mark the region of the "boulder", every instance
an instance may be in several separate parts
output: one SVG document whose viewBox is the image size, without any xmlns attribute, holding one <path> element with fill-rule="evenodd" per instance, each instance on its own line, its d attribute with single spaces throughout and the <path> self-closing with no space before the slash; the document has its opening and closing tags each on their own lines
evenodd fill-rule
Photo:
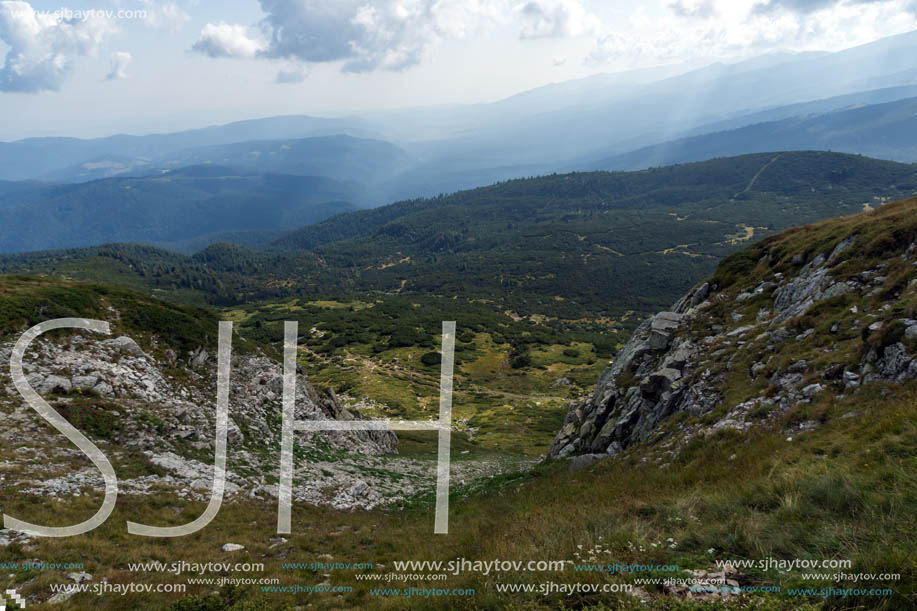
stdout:
<svg viewBox="0 0 917 611">
<path fill-rule="evenodd" d="M 53 393 L 64 393 L 68 392 L 73 388 L 70 380 L 61 376 L 55 375 L 50 375 L 46 377 L 33 388 L 41 395 Z"/>
<path fill-rule="evenodd" d="M 147 356 L 138 344 L 132 339 L 125 336 L 120 337 L 102 342 L 105 345 L 109 346 L 119 352 L 133 356 L 140 357 L 145 357 Z"/>
</svg>

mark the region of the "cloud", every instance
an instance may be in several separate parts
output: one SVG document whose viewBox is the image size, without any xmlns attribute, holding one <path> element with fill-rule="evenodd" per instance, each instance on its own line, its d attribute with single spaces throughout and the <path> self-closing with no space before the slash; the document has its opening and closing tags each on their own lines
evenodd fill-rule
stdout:
<svg viewBox="0 0 917 611">
<path fill-rule="evenodd" d="M 762 14 L 773 13 L 782 11 L 806 15 L 825 9 L 834 7 L 840 4 L 850 5 L 880 3 L 890 1 L 888 0 L 765 0 L 755 4 L 753 11 L 755 13 Z"/>
<path fill-rule="evenodd" d="M 198 41 L 192 46 L 193 50 L 215 58 L 223 57 L 234 58 L 255 58 L 263 49 L 263 44 L 249 36 L 249 28 L 241 25 L 220 22 L 220 23 L 207 23 L 202 30 Z"/>
<path fill-rule="evenodd" d="M 563 56 L 555 56 L 552 63 L 554 67 L 561 67 L 567 64 L 567 58 Z"/>
<path fill-rule="evenodd" d="M 596 34 L 601 25 L 600 21 L 597 16 L 587 11 L 579 0 L 532 0 L 516 7 L 516 11 L 522 19 L 521 38 L 565 38 Z"/>
<path fill-rule="evenodd" d="M 668 6 L 676 15 L 680 17 L 708 19 L 716 14 L 716 9 L 713 0 L 677 0 Z"/>
<path fill-rule="evenodd" d="M 266 42 L 261 46 L 244 26 L 224 24 L 208 24 L 193 49 L 215 57 L 253 57 L 309 63 L 342 62 L 342 70 L 346 72 L 365 72 L 375 70 L 403 70 L 419 63 L 430 46 L 443 39 L 461 39 L 476 31 L 484 24 L 500 19 L 505 13 L 506 0 L 338 0 L 331 2 L 324 0 L 259 0 L 266 17 L 258 24 Z"/>
<path fill-rule="evenodd" d="M 667 14 L 653 15 L 634 13 L 614 30 L 600 36 L 585 59 L 587 65 L 597 67 L 612 64 L 619 69 L 700 58 L 723 60 L 747 58 L 756 54 L 780 50 L 789 52 L 839 50 L 867 43 L 886 36 L 913 31 L 917 25 L 914 13 L 907 10 L 907 4 L 916 0 L 771 0 L 771 2 L 795 6 L 798 10 L 775 10 L 771 12 L 760 12 L 760 0 L 731 0 L 727 2 L 715 2 L 715 15 L 712 19 L 692 18 L 694 9 L 701 8 L 702 2 L 687 0 L 675 0 Z M 830 5 L 830 10 L 819 10 L 814 7 Z"/>
<path fill-rule="evenodd" d="M 160 3 L 155 0 L 139 0 L 144 6 L 146 13 L 146 23 L 149 27 L 174 31 L 178 30 L 191 19 L 190 15 L 173 2 L 168 2 Z"/>
<path fill-rule="evenodd" d="M 111 53 L 111 71 L 106 76 L 106 80 L 121 80 L 128 77 L 126 70 L 132 59 L 132 56 L 129 52 L 121 51 Z"/>
<path fill-rule="evenodd" d="M 115 28 L 109 21 L 99 18 L 66 20 L 52 14 L 37 14 L 28 2 L 12 0 L 2 0 L 0 4 L 0 39 L 10 47 L 0 71 L 0 91 L 33 93 L 41 91 L 58 90 L 73 68 L 74 58 L 94 55 Z"/>
</svg>

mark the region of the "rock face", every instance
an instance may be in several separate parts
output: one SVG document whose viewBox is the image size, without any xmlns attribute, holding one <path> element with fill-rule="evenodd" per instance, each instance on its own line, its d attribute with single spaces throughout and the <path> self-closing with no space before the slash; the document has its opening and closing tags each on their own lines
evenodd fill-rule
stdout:
<svg viewBox="0 0 917 611">
<path fill-rule="evenodd" d="M 25 356 L 23 366 L 28 383 L 57 411 L 91 439 L 111 460 L 118 475 L 119 495 L 175 495 L 181 499 L 207 502 L 212 487 L 215 426 L 216 357 L 201 346 L 180 356 L 152 336 L 142 347 L 128 337 L 105 338 L 89 333 L 37 338 Z M 295 503 L 325 504 L 345 510 L 397 503 L 415 495 L 429 492 L 436 483 L 436 462 L 397 456 L 397 436 L 387 431 L 297 432 L 296 436 L 292 496 Z M 23 494 L 62 500 L 87 494 L 101 494 L 106 485 L 99 471 L 64 437 L 36 415 L 15 390 L 7 371 L 15 336 L 0 338 L 0 420 L 0 498 L 7 494 Z M 278 493 L 283 382 L 282 364 L 263 355 L 234 350 L 231 364 L 225 501 L 256 498 L 276 506 Z M 296 374 L 295 420 L 356 420 L 363 402 L 316 389 L 300 371 Z M 452 473 L 456 481 L 475 480 L 528 467 L 530 460 L 504 460 L 453 462 Z M 20 541 L 0 530 L 0 548 Z"/>
<path fill-rule="evenodd" d="M 861 384 L 877 381 L 895 383 L 917 378 L 917 321 L 900 315 L 917 301 L 917 265 L 915 245 L 900 248 L 892 262 L 877 263 L 862 256 L 850 257 L 858 235 L 837 239 L 822 253 L 770 254 L 766 245 L 758 247 L 747 275 L 726 283 L 714 279 L 704 283 L 680 299 L 669 312 L 661 312 L 643 322 L 603 374 L 590 398 L 570 404 L 562 427 L 550 447 L 549 458 L 586 457 L 570 465 L 579 469 L 597 456 L 614 455 L 636 443 L 661 441 L 660 424 L 676 413 L 696 417 L 715 411 L 722 415 L 708 430 L 727 428 L 745 430 L 752 425 L 751 411 L 786 410 L 802 402 L 812 402 L 821 392 L 855 392 Z M 812 356 L 809 360 L 797 358 L 801 351 Z M 848 359 L 851 351 L 859 355 L 854 363 Z M 817 308 L 818 318 L 808 315 Z M 755 284 L 742 286 L 750 278 Z"/>
<path fill-rule="evenodd" d="M 106 454 L 127 451 L 141 455 L 160 473 L 118 480 L 121 494 L 153 494 L 158 489 L 177 489 L 179 496 L 200 500 L 209 498 L 214 469 L 211 457 L 215 433 L 216 362 L 201 348 L 190 353 L 187 361 L 170 366 L 171 357 L 158 360 L 129 337 L 101 338 L 93 334 L 76 333 L 64 340 L 41 338 L 33 342 L 22 364 L 28 383 L 53 407 L 85 432 L 87 421 L 96 423 L 95 440 Z M 263 476 L 279 470 L 280 420 L 283 383 L 282 365 L 260 354 L 234 354 L 231 361 L 228 434 L 228 465 L 225 488 L 228 499 L 240 494 L 276 497 L 277 487 L 265 485 Z M 297 463 L 293 490 L 295 500 L 330 504 L 335 490 L 348 494 L 334 506 L 371 507 L 383 501 L 378 492 L 351 474 L 353 464 L 397 453 L 397 437 L 389 431 L 349 431 L 345 432 L 296 432 L 296 446 L 323 459 L 312 463 L 302 460 Z M 19 489 L 25 493 L 58 498 L 104 489 L 102 476 L 94 467 L 76 470 L 42 464 L 47 459 L 28 458 L 26 443 L 15 444 L 23 451 L 17 465 L 24 477 Z M 80 453 L 69 447 L 55 447 L 69 443 L 38 418 L 19 396 L 5 371 L 0 376 L 0 405 L 6 424 L 0 438 L 26 437 L 30 442 L 47 448 L 47 457 L 58 455 L 69 460 Z M 296 374 L 295 420 L 352 420 L 360 418 L 341 406 L 333 393 L 316 391 L 305 374 Z M 0 363 L 8 364 L 15 337 L 0 345 Z"/>
</svg>

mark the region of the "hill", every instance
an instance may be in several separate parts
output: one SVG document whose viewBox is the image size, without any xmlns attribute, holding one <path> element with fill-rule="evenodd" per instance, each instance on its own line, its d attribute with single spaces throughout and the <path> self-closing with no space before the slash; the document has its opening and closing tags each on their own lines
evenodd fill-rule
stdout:
<svg viewBox="0 0 917 611">
<path fill-rule="evenodd" d="M 851 212 L 917 192 L 916 166 L 814 151 L 752 155 L 630 173 L 576 173 L 513 181 L 433 199 L 408 201 L 376 209 L 341 215 L 281 238 L 270 253 L 223 245 L 185 258 L 124 245 L 3 257 L 0 271 L 67 274 L 77 278 L 124 282 L 201 303 L 230 304 L 292 296 L 354 295 L 378 292 L 406 295 L 443 295 L 484 300 L 496 309 L 572 318 L 593 314 L 634 322 L 633 314 L 656 312 L 714 269 L 718 259 L 741 248 L 745 243 L 793 225 Z"/>
<path fill-rule="evenodd" d="M 396 581 L 403 588 L 430 588 L 432 581 L 401 561 L 429 562 L 555 559 L 563 565 L 518 571 L 441 570 L 434 587 L 463 594 L 428 598 L 424 608 L 626 609 L 693 610 L 909 609 L 915 600 L 913 508 L 917 502 L 917 370 L 917 198 L 775 234 L 725 259 L 709 277 L 638 331 L 600 380 L 593 396 L 571 406 L 551 456 L 576 456 L 571 460 L 547 460 L 524 472 L 474 472 L 480 449 L 454 432 L 449 536 L 432 537 L 434 452 L 411 454 L 412 468 L 404 470 L 404 457 L 348 453 L 313 443 L 302 447 L 292 534 L 275 537 L 277 502 L 265 481 L 277 467 L 263 462 L 263 425 L 276 410 L 277 365 L 244 366 L 234 386 L 233 416 L 243 423 L 236 434 L 224 508 L 200 535 L 157 542 L 164 557 L 205 564 L 217 554 L 243 562 L 261 562 L 278 587 L 319 585 L 309 596 L 317 608 L 417 607 L 417 596 L 384 596 L 378 584 Z M 93 579 L 115 583 L 127 564 L 150 559 L 149 540 L 124 536 L 124 519 L 163 525 L 186 522 L 203 511 L 207 500 L 196 493 L 211 456 L 188 430 L 212 430 L 212 423 L 181 398 L 156 412 L 143 383 L 125 386 L 115 398 L 59 389 L 49 396 L 54 407 L 85 430 L 114 461 L 123 485 L 116 516 L 79 541 L 95 551 L 82 561 Z M 0 401 L 8 425 L 4 430 L 4 512 L 46 523 L 73 523 L 98 507 L 104 485 L 14 405 Z M 194 585 L 180 595 L 153 591 L 128 599 L 139 608 L 212 609 L 290 608 L 288 590 Z M 42 358 L 73 367 L 72 352 L 79 350 L 82 367 L 116 367 L 150 378 L 160 359 L 93 349 L 86 338 L 65 336 L 40 345 Z M 53 561 L 74 550 L 72 541 L 4 531 L 8 562 Z M 402 504 L 379 506 L 364 484 L 323 496 L 308 493 L 316 480 L 372 478 L 381 491 L 412 490 Z M 0 289 L 34 314 L 34 287 L 76 295 L 58 280 L 1 278 Z M 47 603 L 55 572 L 32 569 L 18 572 L 11 583 L 34 602 Z M 296 309 L 309 320 L 313 306 L 262 308 L 246 327 L 274 325 Z M 195 397 L 206 368 L 191 371 L 188 378 L 156 377 L 157 393 L 178 382 Z M 86 591 L 63 603 L 62 609 L 99 605 L 96 595 Z M 141 341 L 147 353 L 166 356 L 166 347 L 147 336 Z M 156 585 L 163 577 L 155 571 L 139 571 L 137 583 Z M 372 324 L 409 307 L 387 303 Z M 344 319 L 370 304 L 337 304 Z M 347 562 L 324 575 L 316 561 Z M 575 583 L 579 591 L 544 588 L 543 584 Z M 114 410 L 136 425 L 120 429 Z M 46 360 L 37 362 L 36 374 L 49 373 Z M 96 315 L 78 304 L 69 312 Z"/>
<path fill-rule="evenodd" d="M 332 134 L 349 134 L 356 137 L 378 137 L 359 119 L 328 119 L 305 116 L 279 116 L 262 119 L 242 121 L 222 125 L 171 133 L 140 136 L 122 134 L 99 138 L 88 139 L 49 137 L 29 138 L 12 142 L 0 142 L 0 179 L 9 180 L 43 179 L 73 181 L 95 180 L 118 174 L 142 172 L 148 170 L 151 161 L 181 150 L 256 140 L 302 138 Z"/>
<path fill-rule="evenodd" d="M 358 208 L 363 196 L 360 185 L 319 177 L 265 174 L 216 166 L 192 166 L 147 177 L 113 178 L 77 184 L 46 185 L 26 183 L 19 187 L 0 190 L 0 252 L 6 253 L 82 246 L 121 241 L 171 242 L 190 239 L 222 231 L 290 228 Z"/>
<path fill-rule="evenodd" d="M 248 141 L 190 149 L 174 152 L 151 163 L 155 166 L 170 168 L 210 164 L 242 168 L 260 173 L 283 174 L 302 176 L 321 176 L 341 181 L 353 181 L 369 184 L 389 179 L 411 165 L 413 160 L 403 149 L 384 141 L 355 138 L 341 135 L 299 139 L 287 139 Z"/>
<path fill-rule="evenodd" d="M 910 137 L 917 129 L 917 97 L 893 102 L 863 106 L 857 105 L 827 113 L 807 113 L 780 120 L 757 123 L 731 130 L 711 133 L 667 142 L 612 156 L 583 165 L 583 169 L 607 169 L 630 170 L 761 151 L 807 149 L 854 152 L 879 158 L 910 162 L 917 160 L 917 148 Z"/>
</svg>

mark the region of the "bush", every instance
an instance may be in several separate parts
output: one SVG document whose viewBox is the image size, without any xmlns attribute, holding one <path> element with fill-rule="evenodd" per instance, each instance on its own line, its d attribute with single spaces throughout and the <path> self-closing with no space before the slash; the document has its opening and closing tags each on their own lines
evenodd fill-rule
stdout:
<svg viewBox="0 0 917 611">
<path fill-rule="evenodd" d="M 442 360 L 442 355 L 438 352 L 428 352 L 423 354 L 420 359 L 422 364 L 426 366 L 432 366 L 439 365 Z"/>
</svg>

